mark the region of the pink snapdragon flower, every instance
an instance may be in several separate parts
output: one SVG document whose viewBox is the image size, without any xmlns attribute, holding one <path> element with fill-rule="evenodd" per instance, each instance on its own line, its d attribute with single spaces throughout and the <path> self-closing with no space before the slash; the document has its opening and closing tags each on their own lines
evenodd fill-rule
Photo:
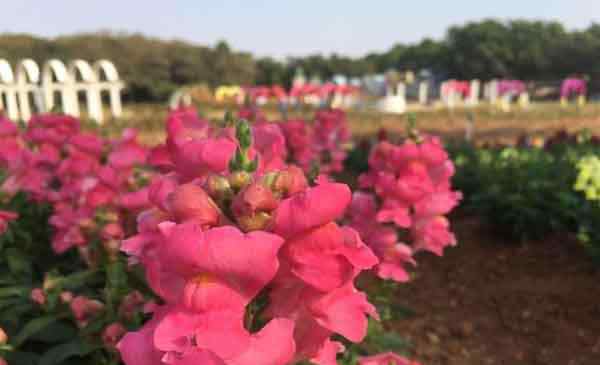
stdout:
<svg viewBox="0 0 600 365">
<path fill-rule="evenodd" d="M 400 145 L 395 145 L 384 141 L 375 146 L 369 158 L 369 171 L 359 177 L 359 183 L 362 188 L 371 189 L 374 193 L 356 192 L 348 216 L 351 226 L 356 229 L 381 260 L 375 272 L 382 278 L 403 282 L 410 278 L 406 270 L 406 264 L 415 265 L 413 255 L 418 251 L 425 250 L 441 256 L 445 247 L 455 245 L 456 241 L 445 216 L 456 206 L 462 197 L 461 192 L 451 191 L 451 178 L 454 173 L 454 167 L 439 140 L 433 137 L 426 137 L 419 143 L 409 140 Z M 403 237 L 403 241 L 399 241 L 398 237 Z"/>
</svg>

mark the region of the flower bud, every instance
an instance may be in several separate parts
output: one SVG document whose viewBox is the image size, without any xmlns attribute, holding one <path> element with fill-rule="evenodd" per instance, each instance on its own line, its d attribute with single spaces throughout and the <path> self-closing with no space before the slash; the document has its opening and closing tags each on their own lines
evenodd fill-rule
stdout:
<svg viewBox="0 0 600 365">
<path fill-rule="evenodd" d="M 119 322 L 115 322 L 107 326 L 104 330 L 102 334 L 102 340 L 105 347 L 109 350 L 114 351 L 116 348 L 116 346 L 119 341 L 127 331 L 125 327 Z"/>
<path fill-rule="evenodd" d="M 231 197 L 233 193 L 229 181 L 225 177 L 217 175 L 210 175 L 206 182 L 206 190 L 211 197 L 218 200 L 225 199 Z"/>
<path fill-rule="evenodd" d="M 250 127 L 247 121 L 241 120 L 236 127 L 236 137 L 238 140 L 241 149 L 245 150 L 251 147 L 252 141 L 252 136 Z"/>
<path fill-rule="evenodd" d="M 212 226 L 218 223 L 220 212 L 217 206 L 207 193 L 199 186 L 191 183 L 190 183 L 186 184 L 180 185 L 168 197 L 170 211 L 177 222 L 193 221 L 203 226 Z"/>
<path fill-rule="evenodd" d="M 5 345 L 7 343 L 8 339 L 8 337 L 6 333 L 3 328 L 0 327 L 0 345 Z"/>
<path fill-rule="evenodd" d="M 150 300 L 145 303 L 142 309 L 143 313 L 147 313 L 146 314 L 155 312 L 160 306 L 157 304 L 155 300 Z"/>
<path fill-rule="evenodd" d="M 143 295 L 139 291 L 135 290 L 124 297 L 120 304 L 118 312 L 120 316 L 129 320 L 133 318 L 134 314 L 143 307 L 145 299 Z"/>
<path fill-rule="evenodd" d="M 72 292 L 68 291 L 62 291 L 59 297 L 61 302 L 65 304 L 69 304 L 72 300 L 74 296 Z"/>
<path fill-rule="evenodd" d="M 31 300 L 39 305 L 44 305 L 46 302 L 46 295 L 42 288 L 35 288 L 31 291 L 30 298 Z"/>
<path fill-rule="evenodd" d="M 231 186 L 234 190 L 238 191 L 249 184 L 251 183 L 252 177 L 248 172 L 242 171 L 236 171 L 231 174 L 228 179 Z"/>
<path fill-rule="evenodd" d="M 118 240 L 123 238 L 124 237 L 124 233 L 122 228 L 120 224 L 118 223 L 107 223 L 103 228 L 101 232 L 101 237 L 105 240 L 116 239 Z"/>
<path fill-rule="evenodd" d="M 267 228 L 271 221 L 271 215 L 265 212 L 258 212 L 257 214 L 251 215 L 242 216 L 237 218 L 237 221 L 242 231 L 247 232 L 259 230 L 263 230 Z"/>
<path fill-rule="evenodd" d="M 275 182 L 273 187 L 274 191 L 287 195 L 291 195 L 297 192 L 303 191 L 308 185 L 304 172 L 296 166 L 290 166 L 285 170 L 281 171 Z"/>
<path fill-rule="evenodd" d="M 263 185 L 267 187 L 272 190 L 275 188 L 277 179 L 278 179 L 281 174 L 280 172 L 268 172 L 261 177 L 260 182 Z"/>
<path fill-rule="evenodd" d="M 274 196 L 273 192 L 267 187 L 259 183 L 253 183 L 244 188 L 234 199 L 232 205 L 232 211 L 236 217 L 248 215 L 252 215 L 258 211 L 265 212 L 269 212 L 273 210 L 277 207 L 278 203 Z"/>
<path fill-rule="evenodd" d="M 104 308 L 104 304 L 96 300 L 90 299 L 84 296 L 76 296 L 70 303 L 70 308 L 77 322 L 80 327 L 84 327 L 88 324 L 89 320 L 100 313 Z"/>
<path fill-rule="evenodd" d="M 59 277 L 49 272 L 45 274 L 44 279 L 42 285 L 42 287 L 44 291 L 48 291 L 56 287 L 57 282 L 59 281 Z"/>
</svg>

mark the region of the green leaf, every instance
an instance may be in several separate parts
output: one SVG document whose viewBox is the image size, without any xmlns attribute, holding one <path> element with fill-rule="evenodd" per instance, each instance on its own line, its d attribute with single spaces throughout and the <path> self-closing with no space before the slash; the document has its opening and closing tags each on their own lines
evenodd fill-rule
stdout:
<svg viewBox="0 0 600 365">
<path fill-rule="evenodd" d="M 13 274 L 29 274 L 32 270 L 31 263 L 28 257 L 21 252 L 15 248 L 10 248 L 6 250 L 6 257 L 9 269 Z"/>
<path fill-rule="evenodd" d="M 52 344 L 68 342 L 78 336 L 78 330 L 73 326 L 63 321 L 59 322 L 53 323 L 40 330 L 40 331 L 30 337 L 33 340 L 46 343 L 54 343 Z"/>
<path fill-rule="evenodd" d="M 52 348 L 44 353 L 39 361 L 38 365 L 53 365 L 60 364 L 66 360 L 73 357 L 83 357 L 100 348 L 100 346 L 87 344 L 79 339 L 70 342 L 61 344 Z"/>
<path fill-rule="evenodd" d="M 58 279 L 57 285 L 60 285 L 61 288 L 73 290 L 92 283 L 98 281 L 100 277 L 97 270 L 88 270 L 74 273 L 70 275 Z"/>
<path fill-rule="evenodd" d="M 49 315 L 51 316 L 46 316 L 37 318 L 32 320 L 26 324 L 23 328 L 13 339 L 12 344 L 16 347 L 18 347 L 24 343 L 29 338 L 53 323 L 57 321 L 60 318 L 54 315 Z"/>
<path fill-rule="evenodd" d="M 6 353 L 5 357 L 8 363 L 8 364 L 23 365 L 38 365 L 39 357 L 36 353 L 26 352 L 14 351 L 16 352 L 12 352 Z"/>
<path fill-rule="evenodd" d="M 31 290 L 31 288 L 30 287 L 18 286 L 10 286 L 12 287 L 8 287 L 0 288 L 0 298 L 4 298 L 18 296 L 28 296 Z"/>
</svg>

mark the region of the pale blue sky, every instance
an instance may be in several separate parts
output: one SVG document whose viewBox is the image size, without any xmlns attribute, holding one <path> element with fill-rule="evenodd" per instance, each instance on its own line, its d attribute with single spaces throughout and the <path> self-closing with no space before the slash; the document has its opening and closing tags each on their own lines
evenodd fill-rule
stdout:
<svg viewBox="0 0 600 365">
<path fill-rule="evenodd" d="M 303 55 L 316 52 L 335 52 L 356 56 L 372 51 L 386 50 L 396 42 L 414 42 L 426 37 L 441 38 L 447 26 L 488 17 L 560 20 L 569 28 L 583 28 L 595 21 L 600 23 L 600 0 L 358 0 L 304 0 L 300 1 L 268 0 L 158 0 L 0 0 L 2 4 L 0 30 L 6 32 L 23 32 L 46 36 L 52 36 L 103 29 L 137 32 L 168 39 L 175 38 L 211 45 L 221 38 L 227 40 L 234 48 L 253 52 L 259 55 Z"/>
</svg>

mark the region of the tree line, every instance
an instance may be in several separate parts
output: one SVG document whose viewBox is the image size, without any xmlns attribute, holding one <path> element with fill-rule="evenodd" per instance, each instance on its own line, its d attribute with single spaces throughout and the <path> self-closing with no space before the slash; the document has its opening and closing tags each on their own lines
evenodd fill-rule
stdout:
<svg viewBox="0 0 600 365">
<path fill-rule="evenodd" d="M 593 24 L 582 30 L 568 30 L 559 22 L 515 20 L 509 21 L 485 20 L 450 27 L 441 40 L 426 39 L 414 44 L 395 44 L 387 51 L 354 58 L 336 54 L 326 55 L 318 54 L 279 60 L 271 58 L 258 58 L 249 53 L 232 50 L 224 40 L 212 47 L 203 46 L 177 40 L 163 40 L 138 34 L 102 32 L 65 36 L 49 39 L 23 34 L 0 34 L 0 56 L 14 63 L 25 56 L 41 62 L 51 58 L 66 60 L 81 58 L 92 61 L 102 58 L 111 59 L 116 65 L 123 79 L 127 81 L 126 98 L 137 101 L 162 101 L 178 86 L 194 83 L 204 83 L 212 87 L 224 84 L 280 84 L 289 85 L 297 69 L 301 67 L 306 75 L 327 79 L 336 74 L 359 76 L 391 70 L 414 70 L 427 69 L 449 78 L 466 79 L 516 78 L 526 80 L 557 80 L 575 73 L 588 75 L 595 84 L 600 77 L 600 24 Z"/>
</svg>

